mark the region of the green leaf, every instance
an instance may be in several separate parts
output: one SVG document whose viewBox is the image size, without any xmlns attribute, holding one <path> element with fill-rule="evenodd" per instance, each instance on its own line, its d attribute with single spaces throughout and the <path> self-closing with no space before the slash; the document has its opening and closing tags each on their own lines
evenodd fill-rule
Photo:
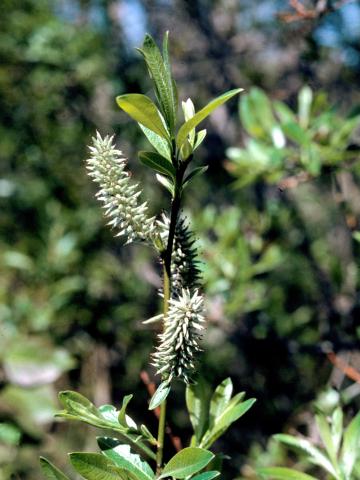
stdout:
<svg viewBox="0 0 360 480">
<path fill-rule="evenodd" d="M 297 122 L 296 116 L 292 110 L 284 103 L 280 101 L 274 101 L 273 104 L 274 109 L 281 123 Z"/>
<path fill-rule="evenodd" d="M 244 89 L 239 88 L 227 92 L 216 98 L 209 103 L 202 109 L 195 114 L 192 118 L 184 123 L 179 130 L 176 141 L 178 148 L 180 148 L 186 139 L 189 133 L 200 123 L 218 107 L 223 104 L 234 96 L 242 91 Z"/>
<path fill-rule="evenodd" d="M 355 231 L 352 236 L 353 236 L 354 240 L 360 243 L 360 231 Z"/>
<path fill-rule="evenodd" d="M 27 255 L 18 251 L 9 249 L 4 252 L 1 259 L 4 266 L 14 269 L 28 271 L 32 271 L 34 268 L 34 264 L 33 260 Z M 18 344 L 18 337 L 16 342 Z M 29 339 L 26 340 L 29 341 Z"/>
<path fill-rule="evenodd" d="M 138 480 L 151 480 L 155 477 L 154 473 L 148 463 L 142 460 L 139 455 L 131 452 L 130 446 L 120 444 L 119 440 L 106 437 L 100 437 L 97 439 L 99 447 L 104 455 L 113 462 L 116 466 L 126 470 L 135 475 Z"/>
<path fill-rule="evenodd" d="M 150 431 L 146 426 L 147 425 L 141 424 L 140 429 L 144 437 L 148 439 L 153 445 L 157 445 L 157 441 L 155 437 L 154 437 Z"/>
<path fill-rule="evenodd" d="M 201 167 L 197 167 L 190 172 L 189 173 L 184 179 L 184 181 L 182 187 L 185 188 L 191 180 L 207 171 L 208 170 L 208 166 L 205 166 Z"/>
<path fill-rule="evenodd" d="M 141 94 L 127 94 L 116 97 L 116 101 L 119 107 L 125 111 L 128 115 L 141 124 L 165 139 L 169 141 L 169 135 L 166 130 L 159 112 L 150 98 Z"/>
<path fill-rule="evenodd" d="M 313 94 L 311 88 L 307 86 L 301 87 L 298 97 L 298 113 L 300 126 L 305 129 L 309 126 L 311 109 L 312 102 L 313 98 Z"/>
<path fill-rule="evenodd" d="M 119 413 L 112 405 L 105 405 L 97 409 L 90 401 L 80 394 L 70 391 L 64 391 L 59 394 L 60 402 L 64 405 L 65 409 L 55 415 L 72 420 L 82 421 L 96 427 L 108 429 L 118 432 L 127 443 L 134 444 L 145 454 L 151 458 L 157 457 L 142 440 L 138 432 L 134 432 L 137 428 L 135 422 L 128 416 L 126 416 L 126 422 L 129 427 L 125 427 L 119 423 L 118 418 Z"/>
<path fill-rule="evenodd" d="M 155 152 L 145 151 L 140 151 L 138 155 L 139 155 L 139 159 L 141 163 L 164 175 L 166 175 L 175 180 L 176 172 L 174 166 L 165 158 L 159 154 Z"/>
<path fill-rule="evenodd" d="M 258 124 L 262 125 L 263 129 L 268 133 L 272 131 L 272 130 L 275 125 L 275 120 L 274 116 L 272 112 L 271 103 L 264 91 L 255 87 L 251 89 L 249 94 L 249 98 L 251 109 L 257 120 Z"/>
<path fill-rule="evenodd" d="M 110 467 L 112 463 L 109 459 L 105 458 L 103 455 L 96 453 L 79 453 L 75 452 L 70 454 L 70 460 L 75 470 L 87 480 L 119 480 L 118 476 Z"/>
<path fill-rule="evenodd" d="M 230 402 L 227 407 L 220 415 L 217 419 L 212 429 L 207 430 L 201 442 L 202 447 L 208 448 L 228 429 L 231 424 L 237 420 L 247 412 L 257 400 L 253 399 L 249 399 L 246 401 L 241 403 L 237 403 L 243 398 L 243 393 L 241 393 L 236 395 L 236 402 L 234 397 L 233 401 Z"/>
<path fill-rule="evenodd" d="M 64 407 L 65 410 L 56 414 L 58 416 L 70 419 L 83 421 L 92 425 L 104 428 L 111 423 L 108 419 L 104 418 L 95 406 L 86 398 L 77 392 L 69 391 L 63 391 L 59 393 L 59 400 Z M 120 424 L 116 426 L 120 428 Z"/>
<path fill-rule="evenodd" d="M 190 418 L 191 424 L 192 424 L 197 444 L 199 444 L 208 425 L 209 415 L 209 393 L 204 381 L 199 380 L 196 384 L 188 385 L 186 389 L 186 403 Z"/>
<path fill-rule="evenodd" d="M 168 41 L 169 37 L 169 31 L 166 31 L 164 35 L 163 42 L 163 56 L 165 68 L 167 72 L 168 76 L 171 80 L 172 88 L 172 99 L 174 106 L 175 120 L 175 124 L 176 122 L 177 117 L 178 101 L 178 95 L 177 86 L 175 81 L 172 76 L 171 69 L 169 53 Z"/>
<path fill-rule="evenodd" d="M 194 117 L 195 113 L 195 109 L 192 101 L 189 97 L 185 102 L 182 102 L 182 107 L 184 115 L 185 122 L 189 120 Z M 189 132 L 188 136 L 188 140 L 191 147 L 192 148 L 194 144 L 195 140 L 195 129 L 194 129 Z"/>
<path fill-rule="evenodd" d="M 341 456 L 341 460 L 345 474 L 350 477 L 352 471 L 356 461 L 359 457 L 360 453 L 360 411 L 352 420 L 345 431 L 343 439 L 343 443 Z"/>
<path fill-rule="evenodd" d="M 156 94 L 162 110 L 171 132 L 173 132 L 176 120 L 177 104 L 177 98 L 176 87 L 173 81 L 171 74 L 168 51 L 168 35 L 165 33 L 164 40 L 164 61 L 160 51 L 152 37 L 148 33 L 145 37 L 143 45 L 141 49 L 138 49 L 145 59 L 150 75 L 153 80 Z"/>
<path fill-rule="evenodd" d="M 173 457 L 172 457 L 163 470 L 159 478 L 170 477 L 177 479 L 182 479 L 194 474 L 203 468 L 214 458 L 214 454 L 207 450 L 196 447 L 187 447 L 179 452 Z"/>
<path fill-rule="evenodd" d="M 333 475 L 337 480 L 338 476 L 333 466 L 327 457 L 322 453 L 307 440 L 302 438 L 297 438 L 290 435 L 282 434 L 276 434 L 273 438 L 290 447 L 301 450 L 307 454 L 310 461 L 315 464 L 323 467 L 326 471 L 332 475 Z"/>
<path fill-rule="evenodd" d="M 171 65 L 170 66 L 169 49 L 169 31 L 166 31 L 163 38 L 163 43 L 162 47 L 163 47 L 162 53 L 165 67 L 167 69 L 168 73 L 171 73 L 170 69 Z"/>
<path fill-rule="evenodd" d="M 118 418 L 119 413 L 113 405 L 104 405 L 98 408 L 86 398 L 77 392 L 69 391 L 64 391 L 59 393 L 59 399 L 65 408 L 64 411 L 57 413 L 58 416 L 74 420 L 79 420 L 101 428 L 111 428 L 120 431 L 126 432 L 129 426 L 136 429 L 136 424 L 128 418 L 131 424 L 132 425 L 119 425 Z"/>
<path fill-rule="evenodd" d="M 337 148 L 341 147 L 346 148 L 346 147 L 350 140 L 349 136 L 350 137 L 355 128 L 359 126 L 360 120 L 360 115 L 350 118 L 343 122 L 340 128 L 333 130 L 331 137 L 331 145 Z"/>
<path fill-rule="evenodd" d="M 229 456 L 222 453 L 217 453 L 210 463 L 209 463 L 207 467 L 208 471 L 218 471 L 222 473 L 224 460 L 229 460 L 230 458 Z"/>
<path fill-rule="evenodd" d="M 300 145 L 306 145 L 308 144 L 310 140 L 308 135 L 306 131 L 301 128 L 300 125 L 294 122 L 289 122 L 282 125 L 282 128 L 287 137 Z"/>
<path fill-rule="evenodd" d="M 126 395 L 123 399 L 122 406 L 118 414 L 118 422 L 122 425 L 126 427 L 130 426 L 129 424 L 128 426 L 126 415 L 126 409 L 133 396 L 131 393 L 130 395 Z"/>
<path fill-rule="evenodd" d="M 162 403 L 167 397 L 170 392 L 171 388 L 168 382 L 162 382 L 157 389 L 152 397 L 150 401 L 149 407 L 149 411 L 154 409 Z"/>
<path fill-rule="evenodd" d="M 67 476 L 60 471 L 57 467 L 50 462 L 50 461 L 43 457 L 40 457 L 40 465 L 42 472 L 47 479 L 50 480 L 69 480 Z"/>
<path fill-rule="evenodd" d="M 203 472 L 194 476 L 191 480 L 211 480 L 219 476 L 221 472 L 217 471 L 213 470 L 214 471 L 209 471 Z"/>
<path fill-rule="evenodd" d="M 205 138 L 206 136 L 207 131 L 208 130 L 204 129 L 198 132 L 197 132 L 194 145 L 193 148 L 194 151 L 198 148 Z"/>
<path fill-rule="evenodd" d="M 331 433 L 334 445 L 336 455 L 338 454 L 339 448 L 341 443 L 343 431 L 343 413 L 341 408 L 337 407 L 334 411 L 332 415 L 332 418 Z"/>
<path fill-rule="evenodd" d="M 119 413 L 116 408 L 112 405 L 110 405 L 106 404 L 101 406 L 97 409 L 101 417 L 107 421 L 118 426 L 118 413 Z"/>
<path fill-rule="evenodd" d="M 12 418 L 20 428 L 23 431 L 31 435 L 33 438 L 38 439 L 42 434 L 44 424 L 52 422 L 57 406 L 54 400 L 53 389 L 51 385 L 30 388 L 25 388 L 9 383 L 0 390 L 0 402 L 3 412 L 4 409 L 10 413 Z"/>
<path fill-rule="evenodd" d="M 145 127 L 141 124 L 139 122 L 139 126 L 153 147 L 157 150 L 159 154 L 171 161 L 171 151 L 169 145 L 169 143 L 162 137 L 157 134 L 151 130 Z"/>
<path fill-rule="evenodd" d="M 21 438 L 21 430 L 13 424 L 5 422 L 1 422 L 0 425 L 0 443 L 6 444 L 9 445 L 14 445 L 14 446 L 18 445 Z"/>
<path fill-rule="evenodd" d="M 182 105 L 182 107 L 184 115 L 185 121 L 187 121 L 191 119 L 195 114 L 195 109 L 192 101 L 189 97 L 185 102 L 183 100 Z"/>
<path fill-rule="evenodd" d="M 16 335 L 16 340 L 6 345 L 6 354 L 4 359 L 3 366 L 7 379 L 12 383 L 26 388 L 30 387 L 50 384 L 57 380 L 64 371 L 71 369 L 74 365 L 74 361 L 65 349 L 56 348 L 44 339 L 39 337 L 23 338 Z"/>
<path fill-rule="evenodd" d="M 166 177 L 162 175 L 158 174 L 156 174 L 156 178 L 161 185 L 162 185 L 171 193 L 172 197 L 174 197 L 175 189 L 173 183 Z"/>
<path fill-rule="evenodd" d="M 125 469 L 115 466 L 112 465 L 108 467 L 111 471 L 117 474 L 119 479 L 122 480 L 137 480 L 137 477 L 132 473 Z"/>
<path fill-rule="evenodd" d="M 256 138 L 260 138 L 264 136 L 265 133 L 262 126 L 259 122 L 256 116 L 251 104 L 251 100 L 249 95 L 245 95 L 241 100 L 239 107 L 239 113 L 241 122 L 246 131 L 252 136 Z"/>
<path fill-rule="evenodd" d="M 240 392 L 236 394 L 232 397 L 226 408 L 226 410 L 232 409 L 233 408 L 242 402 L 245 396 L 245 392 Z"/>
<path fill-rule="evenodd" d="M 331 432 L 330 427 L 324 415 L 319 413 L 315 418 L 321 437 L 329 457 L 335 466 L 337 462 L 337 458 L 335 448 L 333 441 Z"/>
<path fill-rule="evenodd" d="M 60 391 L 58 397 L 60 402 L 69 412 L 74 413 L 85 414 L 92 415 L 99 418 L 99 414 L 98 410 L 92 402 L 78 392 L 70 391 Z"/>
<path fill-rule="evenodd" d="M 316 480 L 316 478 L 301 472 L 296 471 L 292 469 L 281 467 L 270 467 L 266 468 L 261 468 L 257 470 L 257 474 L 269 477 L 275 480 Z"/>
<path fill-rule="evenodd" d="M 193 152 L 192 144 L 191 146 L 189 139 L 186 139 L 184 143 L 182 145 L 180 149 L 180 157 L 182 161 L 183 161 L 187 160 Z"/>
<path fill-rule="evenodd" d="M 211 399 L 210 406 L 210 413 L 209 428 L 211 429 L 218 420 L 218 418 L 223 412 L 227 406 L 231 398 L 233 390 L 233 385 L 231 379 L 227 377 L 222 383 L 217 386 Z"/>
</svg>

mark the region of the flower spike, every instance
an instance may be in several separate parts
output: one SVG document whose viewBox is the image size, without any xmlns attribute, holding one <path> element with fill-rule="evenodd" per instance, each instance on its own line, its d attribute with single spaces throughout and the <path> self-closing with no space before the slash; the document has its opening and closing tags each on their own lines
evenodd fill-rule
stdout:
<svg viewBox="0 0 360 480">
<path fill-rule="evenodd" d="M 203 298 L 196 289 L 191 295 L 189 289 L 182 289 L 181 295 L 176 299 L 171 299 L 169 302 L 170 306 L 169 311 L 164 323 L 164 331 L 159 337 L 160 343 L 156 351 L 153 355 L 153 364 L 157 369 L 157 373 L 162 375 L 163 379 L 169 383 L 174 377 L 178 377 L 182 379 L 187 383 L 191 383 L 191 374 L 195 368 L 194 362 L 197 353 L 201 350 L 199 346 L 199 340 L 201 339 L 205 321 L 203 314 Z"/>
<path fill-rule="evenodd" d="M 147 202 L 139 204 L 138 199 L 142 191 L 137 189 L 138 185 L 130 182 L 130 173 L 125 170 L 127 161 L 120 150 L 116 149 L 113 136 L 106 136 L 103 139 L 97 131 L 97 135 L 93 139 L 93 146 L 89 147 L 91 155 L 87 162 L 88 175 L 92 177 L 93 181 L 100 185 L 100 189 L 96 195 L 97 199 L 102 202 L 105 210 L 105 214 L 110 220 L 108 223 L 111 227 L 118 230 L 117 236 L 123 236 L 127 237 L 126 244 L 136 241 L 151 241 L 156 229 L 155 221 L 155 217 L 148 217 L 148 206 Z"/>
<path fill-rule="evenodd" d="M 197 259 L 197 254 L 196 242 L 187 222 L 184 218 L 179 218 L 176 225 L 174 241 L 174 246 L 172 255 L 171 270 L 172 274 L 171 285 L 172 296 L 178 296 L 181 292 L 183 288 L 187 288 L 191 291 L 200 287 L 201 273 L 199 267 L 199 262 Z M 167 242 L 170 221 L 167 215 L 163 213 L 161 219 L 156 222 L 162 239 L 165 245 Z"/>
</svg>

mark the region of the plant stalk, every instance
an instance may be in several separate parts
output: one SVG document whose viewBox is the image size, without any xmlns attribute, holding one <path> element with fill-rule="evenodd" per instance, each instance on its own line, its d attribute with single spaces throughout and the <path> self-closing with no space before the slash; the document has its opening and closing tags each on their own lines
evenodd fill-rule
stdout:
<svg viewBox="0 0 360 480">
<path fill-rule="evenodd" d="M 180 169 L 177 175 L 177 180 L 175 188 L 175 193 L 172 204 L 171 209 L 170 223 L 167 246 L 163 256 L 163 305 L 164 321 L 165 321 L 169 308 L 169 303 L 171 292 L 171 261 L 173 249 L 176 225 L 180 209 L 181 199 L 181 188 L 184 170 Z M 163 459 L 164 442 L 166 422 L 166 408 L 167 404 L 166 399 L 160 404 L 160 412 L 157 443 L 156 466 L 158 476 L 161 472 Z"/>
</svg>

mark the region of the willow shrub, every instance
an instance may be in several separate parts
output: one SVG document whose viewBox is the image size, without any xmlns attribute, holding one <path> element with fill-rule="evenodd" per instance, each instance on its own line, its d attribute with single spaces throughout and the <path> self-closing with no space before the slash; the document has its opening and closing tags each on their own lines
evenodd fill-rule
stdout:
<svg viewBox="0 0 360 480">
<path fill-rule="evenodd" d="M 144 323 L 160 322 L 161 330 L 151 361 L 160 379 L 160 383 L 150 402 L 149 409 L 160 408 L 158 432 L 155 436 L 146 425 L 139 425 L 128 415 L 128 405 L 133 395 L 124 396 L 121 406 L 105 405 L 97 407 L 79 393 L 68 391 L 61 392 L 59 398 L 64 408 L 58 415 L 66 419 L 81 421 L 109 432 L 109 436 L 97 438 L 99 452 L 84 453 L 76 452 L 70 454 L 70 461 L 75 471 L 88 480 L 134 479 L 143 480 L 169 477 L 180 479 L 210 480 L 220 474 L 222 455 L 212 453 L 211 446 L 230 426 L 250 409 L 255 399 L 244 400 L 245 393 L 233 394 L 232 381 L 226 378 L 216 389 L 210 399 L 205 395 L 200 383 L 196 383 L 196 360 L 201 351 L 201 338 L 205 330 L 204 299 L 201 290 L 201 277 L 197 262 L 197 254 L 191 229 L 181 214 L 181 204 L 188 184 L 206 171 L 206 167 L 191 168 L 194 153 L 206 136 L 206 130 L 197 130 L 198 125 L 219 106 L 240 93 L 241 89 L 231 90 L 217 97 L 196 113 L 191 98 L 181 103 L 185 122 L 178 128 L 178 98 L 176 84 L 172 76 L 168 51 L 168 35 L 164 37 L 162 53 L 148 34 L 140 51 L 144 58 L 155 89 L 156 103 L 143 94 L 127 94 L 117 97 L 116 101 L 120 108 L 136 121 L 154 149 L 139 152 L 140 162 L 155 172 L 156 179 L 171 195 L 170 211 L 154 217 L 148 202 L 142 200 L 142 187 L 133 181 L 123 154 L 116 146 L 113 137 L 96 135 L 93 140 L 87 165 L 89 175 L 98 186 L 97 197 L 102 204 L 110 226 L 125 244 L 136 242 L 152 247 L 160 259 L 163 268 L 162 287 L 159 293 L 163 306 L 162 312 Z M 194 432 L 189 445 L 164 463 L 166 412 L 166 399 L 175 380 L 187 383 L 186 402 Z M 41 457 L 42 470 L 49 479 L 67 479 L 65 475 L 46 459 Z"/>
</svg>

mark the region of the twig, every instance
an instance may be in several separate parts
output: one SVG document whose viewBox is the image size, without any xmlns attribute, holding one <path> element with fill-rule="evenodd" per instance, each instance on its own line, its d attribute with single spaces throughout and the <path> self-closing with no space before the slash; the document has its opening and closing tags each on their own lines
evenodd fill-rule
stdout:
<svg viewBox="0 0 360 480">
<path fill-rule="evenodd" d="M 318 178 L 306 171 L 301 171 L 298 173 L 291 174 L 291 170 L 288 170 L 288 176 L 280 180 L 277 185 L 280 191 L 290 190 L 296 188 L 301 184 Z M 327 165 L 323 166 L 322 171 L 322 177 L 329 175 L 340 172 L 349 171 L 355 166 L 358 159 L 350 159 L 345 161 L 339 165 Z M 230 162 L 225 163 L 227 169 L 231 172 L 235 170 Z M 341 196 L 341 201 L 345 200 Z M 347 197 L 351 197 L 350 196 L 349 193 Z M 349 201 L 349 198 L 345 199 Z M 351 184 L 351 188 L 353 187 Z"/>
<path fill-rule="evenodd" d="M 340 0 L 332 5 L 326 0 L 318 0 L 315 7 L 312 9 L 306 8 L 303 3 L 299 0 L 290 0 L 289 3 L 292 8 L 295 12 L 282 12 L 278 14 L 278 18 L 287 23 L 304 20 L 311 20 L 320 18 L 325 15 L 329 13 L 333 12 L 341 8 L 346 4 L 351 2 L 355 0 Z"/>
<path fill-rule="evenodd" d="M 330 362 L 344 373 L 347 377 L 356 382 L 360 384 L 360 372 L 359 372 L 353 367 L 343 360 L 333 352 L 329 352 L 328 351 L 327 356 Z"/>
<path fill-rule="evenodd" d="M 147 372 L 143 370 L 143 371 L 140 372 L 140 377 L 142 381 L 146 387 L 150 398 L 155 394 L 156 388 L 155 383 L 151 381 L 149 376 Z M 158 407 L 153 410 L 153 411 L 156 417 L 159 418 L 160 412 L 160 408 Z"/>
<path fill-rule="evenodd" d="M 282 191 L 289 189 L 292 189 L 298 187 L 298 185 L 308 181 L 312 179 L 313 177 L 307 172 L 301 172 L 301 173 L 287 177 L 281 180 L 278 185 L 278 188 Z"/>
</svg>

